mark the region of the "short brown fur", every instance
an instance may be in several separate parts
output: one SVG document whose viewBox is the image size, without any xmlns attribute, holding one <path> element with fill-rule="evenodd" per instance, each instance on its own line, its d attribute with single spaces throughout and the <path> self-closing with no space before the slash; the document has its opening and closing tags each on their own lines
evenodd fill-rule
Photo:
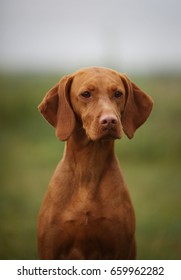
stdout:
<svg viewBox="0 0 181 280">
<path fill-rule="evenodd" d="M 127 76 L 106 68 L 94 67 L 80 70 L 71 75 L 63 77 L 59 83 L 48 92 L 38 108 L 48 122 L 56 128 L 56 134 L 60 140 L 66 141 L 64 156 L 57 167 L 51 180 L 39 214 L 37 230 L 38 244 L 38 251 L 40 259 L 134 259 L 136 255 L 135 236 L 135 216 L 133 206 L 114 151 L 114 140 L 122 137 L 124 132 L 129 138 L 133 137 L 137 128 L 145 122 L 151 111 L 153 102 L 150 97 L 129 80 Z"/>
</svg>

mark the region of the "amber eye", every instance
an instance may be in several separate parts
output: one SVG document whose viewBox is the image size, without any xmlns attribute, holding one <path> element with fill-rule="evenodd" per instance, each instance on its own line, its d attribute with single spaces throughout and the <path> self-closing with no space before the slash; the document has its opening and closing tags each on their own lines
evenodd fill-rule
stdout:
<svg viewBox="0 0 181 280">
<path fill-rule="evenodd" d="M 88 91 L 86 91 L 82 93 L 81 96 L 85 98 L 90 98 L 91 97 L 91 93 Z"/>
<path fill-rule="evenodd" d="M 114 93 L 114 97 L 117 98 L 123 97 L 121 96 L 123 95 L 122 92 L 118 91 L 117 91 Z"/>
</svg>

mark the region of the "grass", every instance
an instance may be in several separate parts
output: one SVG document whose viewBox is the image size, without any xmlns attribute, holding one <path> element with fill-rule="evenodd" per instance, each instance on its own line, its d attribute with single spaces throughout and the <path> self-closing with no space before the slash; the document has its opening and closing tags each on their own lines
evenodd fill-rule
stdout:
<svg viewBox="0 0 181 280">
<path fill-rule="evenodd" d="M 39 114 L 37 107 L 47 90 L 53 86 L 58 80 L 60 76 L 54 75 L 6 75 L 0 74 L 0 116 L 1 132 L 0 139 L 1 157 L 0 178 L 1 182 L 0 197 L 0 217 L 1 221 L 0 234 L 0 259 L 37 259 L 36 240 L 36 222 L 39 209 L 50 178 L 63 152 L 64 144 L 55 139 L 54 129 L 45 122 Z M 180 170 L 181 162 L 181 75 L 175 76 L 161 76 L 131 77 L 135 82 L 152 96 L 155 102 L 152 114 L 148 120 L 136 133 L 135 137 L 130 141 L 125 137 L 120 141 L 116 141 L 116 151 L 121 163 L 125 178 L 129 188 L 136 212 L 137 228 L 136 234 L 137 240 L 138 259 L 181 259 L 181 205 L 180 201 L 181 193 L 181 174 Z"/>
</svg>

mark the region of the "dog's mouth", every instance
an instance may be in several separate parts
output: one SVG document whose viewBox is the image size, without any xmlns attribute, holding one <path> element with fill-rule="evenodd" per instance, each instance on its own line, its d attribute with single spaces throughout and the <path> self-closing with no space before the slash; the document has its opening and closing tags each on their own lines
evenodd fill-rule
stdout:
<svg viewBox="0 0 181 280">
<path fill-rule="evenodd" d="M 113 140 L 120 139 L 122 136 L 122 132 L 121 128 L 120 130 L 110 127 L 109 127 L 102 129 L 102 128 L 95 132 L 95 131 L 92 133 L 87 133 L 88 138 L 93 141 L 102 140 Z"/>
<path fill-rule="evenodd" d="M 119 122 L 116 124 L 112 123 L 104 125 L 100 125 L 96 122 L 92 122 L 90 126 L 88 122 L 84 122 L 86 123 L 82 123 L 82 128 L 83 128 L 88 139 L 92 141 L 103 140 L 114 140 L 119 139 L 122 137 L 123 133 L 123 129 L 121 123 Z"/>
<path fill-rule="evenodd" d="M 121 134 L 120 131 L 117 131 L 119 130 L 113 127 L 109 126 L 110 127 L 102 128 L 101 127 L 100 138 L 103 139 L 119 139 L 121 138 Z"/>
</svg>

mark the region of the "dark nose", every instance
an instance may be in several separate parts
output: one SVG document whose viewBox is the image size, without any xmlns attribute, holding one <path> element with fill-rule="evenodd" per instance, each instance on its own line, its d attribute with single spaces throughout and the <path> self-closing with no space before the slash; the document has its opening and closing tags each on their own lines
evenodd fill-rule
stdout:
<svg viewBox="0 0 181 280">
<path fill-rule="evenodd" d="M 117 125 L 118 121 L 117 117 L 113 115 L 105 115 L 101 116 L 99 121 L 101 125 L 102 126 L 106 128 L 110 126 L 112 126 L 112 127 L 116 125 Z"/>
</svg>

